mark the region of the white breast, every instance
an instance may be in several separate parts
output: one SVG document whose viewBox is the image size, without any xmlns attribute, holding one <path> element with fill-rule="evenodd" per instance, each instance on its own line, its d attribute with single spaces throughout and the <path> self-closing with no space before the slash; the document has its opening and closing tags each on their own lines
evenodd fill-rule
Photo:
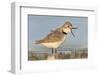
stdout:
<svg viewBox="0 0 100 76">
<path fill-rule="evenodd" d="M 43 45 L 49 48 L 57 48 L 64 42 L 65 38 L 65 37 L 60 41 L 54 42 L 44 43 L 40 43 Z"/>
</svg>

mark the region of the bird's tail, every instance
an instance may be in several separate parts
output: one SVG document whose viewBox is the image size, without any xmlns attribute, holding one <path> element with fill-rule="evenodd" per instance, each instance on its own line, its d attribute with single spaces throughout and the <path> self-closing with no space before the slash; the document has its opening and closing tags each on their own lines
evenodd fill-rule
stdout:
<svg viewBox="0 0 100 76">
<path fill-rule="evenodd" d="M 41 40 L 37 40 L 32 42 L 34 43 L 32 44 L 40 44 L 41 42 Z"/>
</svg>

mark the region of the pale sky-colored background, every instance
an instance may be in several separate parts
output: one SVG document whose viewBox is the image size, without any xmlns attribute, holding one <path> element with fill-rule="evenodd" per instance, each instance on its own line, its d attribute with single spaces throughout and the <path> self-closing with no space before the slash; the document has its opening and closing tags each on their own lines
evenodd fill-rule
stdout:
<svg viewBox="0 0 100 76">
<path fill-rule="evenodd" d="M 51 30 L 54 30 L 58 27 L 62 26 L 66 21 L 70 21 L 73 25 L 73 27 L 78 27 L 78 29 L 74 29 L 73 31 L 75 35 L 75 37 L 73 37 L 71 33 L 68 33 L 67 37 L 66 35 L 66 39 L 65 41 L 61 46 L 60 48 L 87 48 L 88 40 L 87 41 L 88 37 L 88 18 L 86 17 L 79 17 L 63 16 L 51 16 L 35 15 L 29 15 L 28 18 L 28 29 L 29 41 L 28 39 L 29 43 L 29 50 L 40 51 L 45 51 L 49 50 L 48 48 L 43 46 L 44 45 L 37 44 L 33 44 L 35 41 L 36 40 L 42 39 L 43 37 L 47 36 L 48 32 L 49 34 Z"/>
</svg>

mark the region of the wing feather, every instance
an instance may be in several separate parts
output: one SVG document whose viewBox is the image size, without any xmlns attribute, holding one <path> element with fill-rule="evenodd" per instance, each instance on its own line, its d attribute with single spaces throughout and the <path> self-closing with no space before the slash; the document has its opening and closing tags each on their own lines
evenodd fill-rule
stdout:
<svg viewBox="0 0 100 76">
<path fill-rule="evenodd" d="M 37 44 L 42 43 L 55 42 L 62 40 L 64 36 L 63 33 L 62 33 L 59 31 L 54 31 L 50 33 L 45 37 L 45 38 L 41 40 L 37 40 L 36 42 Z"/>
</svg>

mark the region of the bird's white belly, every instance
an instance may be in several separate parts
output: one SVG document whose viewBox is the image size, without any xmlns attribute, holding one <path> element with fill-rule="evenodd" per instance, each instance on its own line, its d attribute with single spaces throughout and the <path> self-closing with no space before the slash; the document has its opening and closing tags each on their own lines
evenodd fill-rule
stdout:
<svg viewBox="0 0 100 76">
<path fill-rule="evenodd" d="M 62 44 L 65 39 L 65 36 L 61 41 L 55 42 L 44 43 L 40 43 L 43 45 L 49 48 L 57 48 Z"/>
</svg>

